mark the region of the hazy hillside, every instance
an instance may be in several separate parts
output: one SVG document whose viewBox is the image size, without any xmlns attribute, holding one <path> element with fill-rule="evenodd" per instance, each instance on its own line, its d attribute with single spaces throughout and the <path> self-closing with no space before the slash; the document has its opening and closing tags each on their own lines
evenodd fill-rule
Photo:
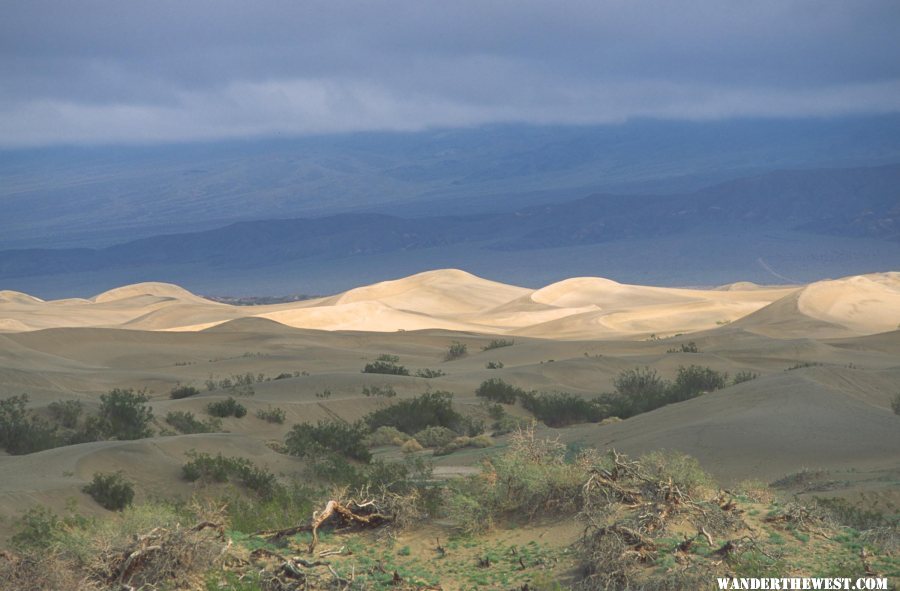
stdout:
<svg viewBox="0 0 900 591">
<path fill-rule="evenodd" d="M 737 120 L 712 122 L 634 121 L 620 125 L 576 127 L 511 125 L 408 133 L 368 133 L 300 138 L 149 147 L 65 148 L 0 152 L 0 248 L 100 246 L 158 234 L 210 229 L 240 220 L 317 216 L 352 211 L 369 211 L 406 216 L 451 215 L 510 210 L 543 203 L 558 203 L 601 191 L 608 193 L 672 193 L 689 191 L 724 180 L 786 168 L 839 167 L 886 164 L 900 160 L 900 118 L 893 116 L 804 120 Z"/>
<path fill-rule="evenodd" d="M 195 291 L 235 295 L 278 293 L 332 293 L 362 282 L 372 282 L 446 265 L 533 286 L 575 275 L 605 275 L 621 281 L 662 284 L 720 284 L 745 279 L 761 282 L 804 282 L 829 277 L 897 268 L 900 263 L 897 220 L 900 207 L 900 164 L 866 168 L 780 171 L 724 182 L 692 192 L 668 195 L 594 195 L 575 200 L 478 214 L 411 217 L 402 214 L 350 213 L 314 218 L 248 221 L 199 232 L 153 236 L 98 249 L 27 249 L 0 251 L 0 278 L 4 287 L 48 297 L 84 295 L 119 284 L 151 279 L 181 283 Z"/>
</svg>

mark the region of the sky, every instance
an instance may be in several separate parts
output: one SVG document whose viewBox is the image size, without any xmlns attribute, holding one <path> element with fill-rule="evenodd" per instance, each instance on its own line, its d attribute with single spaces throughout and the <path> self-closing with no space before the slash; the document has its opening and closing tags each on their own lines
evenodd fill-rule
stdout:
<svg viewBox="0 0 900 591">
<path fill-rule="evenodd" d="M 403 131 L 500 123 L 603 124 L 638 118 L 709 120 L 739 117 L 811 117 L 900 112 L 900 3 L 895 0 L 685 0 L 441 0 L 255 0 L 6 1 L 0 19 L 0 148 L 66 145 L 144 144 L 379 130 Z"/>
</svg>

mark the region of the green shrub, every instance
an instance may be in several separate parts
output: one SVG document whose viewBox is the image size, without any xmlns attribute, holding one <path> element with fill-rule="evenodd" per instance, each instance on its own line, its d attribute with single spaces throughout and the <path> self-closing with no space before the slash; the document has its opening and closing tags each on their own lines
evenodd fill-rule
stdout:
<svg viewBox="0 0 900 591">
<path fill-rule="evenodd" d="M 366 397 L 379 397 L 392 398 L 396 396 L 397 394 L 393 387 L 389 386 L 380 386 L 374 385 L 370 387 L 366 386 L 363 387 L 362 392 Z"/>
<path fill-rule="evenodd" d="M 555 441 L 535 438 L 533 430 L 521 430 L 512 435 L 508 450 L 494 457 L 483 469 L 484 473 L 470 477 L 455 479 L 448 483 L 445 512 L 464 532 L 473 533 L 491 528 L 495 518 L 507 515 L 525 516 L 531 518 L 544 515 L 575 513 L 579 507 L 585 476 L 584 470 L 576 464 L 565 463 L 565 446 Z"/>
<path fill-rule="evenodd" d="M 424 393 L 415 398 L 400 401 L 390 406 L 372 412 L 365 419 L 370 429 L 374 430 L 382 426 L 390 426 L 410 435 L 414 434 L 429 426 L 442 426 L 460 433 L 462 429 L 466 429 L 468 425 L 464 418 L 452 408 L 453 394 L 448 392 L 436 391 Z"/>
<path fill-rule="evenodd" d="M 490 361 L 485 364 L 486 369 L 502 369 L 504 366 L 503 362 L 497 361 Z"/>
<path fill-rule="evenodd" d="M 99 413 L 99 430 L 106 438 L 124 440 L 131 440 L 150 437 L 154 434 L 150 426 L 153 419 L 153 412 L 148 404 L 149 398 L 144 392 L 135 392 L 131 389 L 115 389 L 101 396 L 101 401 Z"/>
<path fill-rule="evenodd" d="M 259 419 L 272 423 L 283 424 L 286 419 L 286 414 L 283 409 L 277 407 L 264 410 L 263 409 L 257 410 L 256 415 Z"/>
<path fill-rule="evenodd" d="M 462 436 L 455 438 L 446 444 L 434 450 L 434 456 L 448 455 L 463 448 L 485 448 L 493 446 L 493 441 L 488 435 L 479 435 L 475 437 Z"/>
<path fill-rule="evenodd" d="M 0 401 L 0 445 L 9 453 L 15 455 L 27 454 L 59 446 L 64 443 L 58 435 L 56 427 L 34 416 L 29 416 L 26 406 L 29 398 L 26 394 L 14 396 Z"/>
<path fill-rule="evenodd" d="M 134 497 L 134 491 L 133 484 L 125 479 L 121 472 L 103 474 L 98 472 L 94 474 L 92 482 L 81 489 L 107 510 L 121 510 L 131 505 Z"/>
<path fill-rule="evenodd" d="M 442 377 L 448 374 L 439 369 L 434 369 L 424 368 L 416 371 L 415 376 L 428 379 Z"/>
<path fill-rule="evenodd" d="M 75 428 L 83 411 L 83 404 L 77 400 L 68 400 L 64 401 L 57 401 L 53 402 L 48 405 L 48 410 L 51 416 L 60 426 L 71 429 Z"/>
<path fill-rule="evenodd" d="M 456 432 L 445 427 L 439 426 L 430 426 L 418 432 L 414 435 L 414 439 L 419 442 L 423 447 L 434 448 L 446 446 L 458 436 Z"/>
<path fill-rule="evenodd" d="M 684 494 L 691 495 L 703 489 L 715 487 L 715 482 L 709 474 L 704 471 L 696 459 L 680 452 L 672 451 L 655 451 L 644 455 L 637 459 L 640 464 L 661 482 L 671 480 Z"/>
<path fill-rule="evenodd" d="M 511 385 L 499 378 L 493 378 L 483 382 L 476 390 L 476 396 L 484 398 L 491 401 L 506 404 L 514 404 L 519 397 L 525 395 L 525 391 L 520 388 Z"/>
<path fill-rule="evenodd" d="M 193 482 L 198 480 L 222 483 L 230 480 L 234 480 L 246 488 L 256 493 L 260 498 L 269 499 L 277 493 L 278 483 L 276 477 L 267 470 L 256 467 L 251 461 L 244 458 L 232 457 L 225 457 L 220 453 L 215 456 L 203 453 L 198 453 L 192 450 L 185 455 L 191 460 L 182 466 L 182 476 L 187 480 Z"/>
<path fill-rule="evenodd" d="M 239 403 L 233 398 L 229 396 L 228 400 L 213 402 L 207 405 L 207 410 L 210 415 L 218 417 L 228 417 L 233 416 L 237 418 L 242 418 L 247 414 L 247 410 L 243 405 Z"/>
<path fill-rule="evenodd" d="M 610 410 L 612 415 L 624 418 L 654 409 L 664 404 L 669 384 L 663 380 L 654 369 L 644 367 L 624 371 L 620 373 L 614 381 L 616 392 L 620 400 Z"/>
<path fill-rule="evenodd" d="M 393 427 L 383 426 L 374 431 L 365 438 L 366 447 L 400 446 L 411 439 L 410 435 L 404 433 Z"/>
<path fill-rule="evenodd" d="M 31 507 L 18 521 L 16 533 L 10 538 L 16 548 L 34 548 L 41 549 L 49 547 L 54 540 L 55 534 L 62 523 L 60 518 L 48 508 L 41 506 Z"/>
<path fill-rule="evenodd" d="M 704 393 L 716 390 L 725 387 L 728 377 L 727 373 L 721 373 L 706 367 L 692 365 L 688 367 L 679 367 L 677 376 L 667 393 L 666 402 L 670 403 L 684 401 Z"/>
<path fill-rule="evenodd" d="M 180 385 L 173 388 L 170 392 L 170 399 L 181 399 L 199 395 L 200 391 L 196 387 L 184 385 L 185 386 Z"/>
<path fill-rule="evenodd" d="M 285 523 L 299 523 L 308 521 L 314 509 L 313 503 L 317 497 L 316 491 L 298 482 L 292 482 L 284 485 L 278 483 L 266 498 L 248 498 L 244 495 L 232 494 L 225 497 L 227 514 L 231 529 L 238 532 L 251 533 L 263 530 L 283 529 Z"/>
<path fill-rule="evenodd" d="M 497 339 L 492 340 L 486 345 L 482 347 L 482 351 L 486 351 L 499 348 L 511 346 L 515 344 L 513 340 Z"/>
<path fill-rule="evenodd" d="M 200 421 L 196 419 L 193 413 L 184 411 L 169 411 L 164 420 L 175 429 L 184 434 L 207 433 L 218 432 L 222 431 L 222 422 L 217 418 L 211 418 L 206 421 Z"/>
<path fill-rule="evenodd" d="M 369 373 L 393 375 L 410 376 L 409 370 L 406 367 L 398 365 L 394 362 L 379 360 L 374 361 L 376 362 L 367 363 L 362 371 L 364 373 Z"/>
<path fill-rule="evenodd" d="M 698 353 L 699 351 L 696 344 L 692 341 L 686 344 L 681 344 L 679 348 L 668 349 L 666 353 Z"/>
<path fill-rule="evenodd" d="M 376 359 L 377 361 L 381 361 L 389 363 L 399 363 L 400 357 L 396 355 L 388 354 L 380 354 Z"/>
<path fill-rule="evenodd" d="M 447 352 L 445 355 L 445 361 L 450 361 L 458 359 L 464 357 L 467 353 L 467 345 L 463 343 L 457 342 L 453 342 L 449 347 Z"/>
<path fill-rule="evenodd" d="M 756 379 L 759 375 L 755 372 L 743 370 L 736 373 L 733 379 L 733 384 L 737 384 L 749 381 Z"/>
<path fill-rule="evenodd" d="M 348 424 L 343 422 L 319 421 L 317 425 L 305 424 L 295 425 L 287 435 L 285 442 L 288 453 L 301 457 L 308 457 L 321 455 L 327 452 L 333 452 L 345 457 L 368 463 L 371 459 L 371 454 L 364 443 L 368 432 L 364 423 L 360 421 L 353 424 Z"/>
<path fill-rule="evenodd" d="M 529 393 L 520 397 L 523 407 L 530 411 L 537 419 L 552 427 L 561 427 L 577 423 L 592 422 L 599 422 L 608 416 L 605 407 L 594 401 L 587 400 L 569 393 L 545 393 L 537 394 Z"/>
<path fill-rule="evenodd" d="M 526 427 L 528 423 L 526 420 L 506 414 L 503 415 L 492 424 L 493 435 L 497 436 L 513 432 Z"/>
</svg>

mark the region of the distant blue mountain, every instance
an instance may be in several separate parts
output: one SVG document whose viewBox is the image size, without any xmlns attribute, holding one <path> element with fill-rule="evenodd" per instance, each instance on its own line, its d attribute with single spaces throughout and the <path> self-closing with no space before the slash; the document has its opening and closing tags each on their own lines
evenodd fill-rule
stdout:
<svg viewBox="0 0 900 591">
<path fill-rule="evenodd" d="M 900 115 L 878 117 L 788 120 L 732 120 L 707 122 L 633 121 L 619 125 L 587 126 L 540 126 L 510 125 L 405 133 L 367 133 L 286 139 L 141 147 L 62 148 L 0 152 L 0 248 L 98 247 L 165 233 L 211 230 L 236 221 L 326 216 L 341 213 L 378 213 L 402 218 L 507 212 L 537 205 L 559 205 L 592 194 L 683 194 L 726 180 L 759 175 L 779 169 L 842 168 L 900 163 Z"/>
<path fill-rule="evenodd" d="M 219 286 L 231 281 L 242 286 L 241 293 L 253 293 L 246 281 L 303 267 L 306 274 L 292 291 L 321 292 L 331 285 L 316 278 L 354 267 L 353 261 L 366 261 L 367 280 L 389 278 L 416 269 L 398 268 L 405 258 L 419 267 L 474 266 L 490 277 L 555 277 L 552 272 L 534 270 L 535 260 L 552 261 L 556 251 L 561 261 L 557 270 L 593 267 L 570 259 L 626 244 L 638 259 L 646 261 L 643 282 L 671 282 L 673 277 L 653 272 L 682 248 L 694 248 L 697 241 L 708 240 L 711 248 L 740 236 L 740 242 L 719 252 L 704 274 L 692 274 L 689 282 L 701 277 L 716 283 L 757 277 L 730 275 L 727 270 L 747 267 L 748 259 L 789 256 L 816 260 L 816 272 L 836 275 L 900 267 L 900 164 L 844 169 L 785 170 L 727 181 L 697 190 L 667 195 L 628 195 L 596 194 L 578 199 L 483 213 L 413 217 L 380 213 L 345 213 L 320 217 L 239 222 L 211 230 L 153 236 L 96 249 L 23 249 L 0 251 L 0 288 L 21 289 L 30 285 L 53 285 L 57 293 L 82 289 L 77 283 L 87 274 L 112 284 L 153 278 L 180 282 L 195 290 L 213 285 L 201 278 L 214 276 Z M 273 285 L 266 283 L 255 292 L 258 296 L 270 292 Z M 332 282 L 334 289 L 354 284 L 349 275 L 344 283 Z M 853 253 L 848 269 L 848 255 L 831 252 L 838 247 Z M 689 257 L 704 266 L 702 254 Z"/>
</svg>

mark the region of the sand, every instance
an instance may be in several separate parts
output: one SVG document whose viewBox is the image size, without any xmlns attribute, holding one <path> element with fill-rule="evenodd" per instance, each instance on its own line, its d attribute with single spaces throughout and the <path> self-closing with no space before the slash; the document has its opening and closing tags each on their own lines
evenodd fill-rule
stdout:
<svg viewBox="0 0 900 591">
<path fill-rule="evenodd" d="M 817 336 L 857 336 L 893 330 L 900 324 L 900 273 L 881 273 L 813 283 L 807 286 L 768 287 L 740 283 L 713 289 L 680 289 L 627 285 L 600 278 L 573 278 L 535 290 L 489 281 L 459 270 L 445 269 L 353 289 L 330 297 L 278 305 L 241 307 L 211 302 L 169 283 L 143 283 L 117 288 L 91 298 L 47 301 L 17 292 L 0 291 L 0 331 L 8 333 L 64 327 L 125 328 L 158 331 L 201 331 L 234 319 L 251 317 L 266 318 L 291 327 L 333 331 L 353 330 L 382 332 L 439 329 L 540 337 L 548 339 L 635 339 L 701 331 L 741 320 L 746 329 L 772 336 L 799 334 L 818 328 Z"/>
<path fill-rule="evenodd" d="M 142 499 L 158 493 L 186 499 L 197 487 L 179 479 L 179 467 L 190 449 L 246 456 L 287 475 L 302 474 L 303 465 L 270 449 L 266 442 L 281 441 L 294 423 L 327 419 L 356 420 L 388 402 L 362 394 L 363 387 L 393 387 L 400 399 L 437 389 L 453 392 L 458 409 L 475 417 L 488 418 L 474 391 L 483 380 L 498 377 L 529 390 L 564 391 L 588 397 L 610 390 L 619 371 L 648 365 L 670 380 L 681 366 L 695 364 L 726 372 L 753 371 L 760 378 L 610 425 L 585 424 L 557 431 L 563 441 L 638 453 L 662 447 L 696 455 L 715 475 L 729 482 L 751 477 L 770 480 L 807 466 L 874 480 L 900 475 L 900 419 L 889 407 L 900 379 L 900 273 L 873 274 L 799 286 L 771 287 L 740 284 L 706 290 L 632 286 L 597 278 L 574 278 L 535 290 L 495 283 L 457 270 L 441 270 L 360 288 L 326 298 L 280 305 L 239 307 L 210 302 L 172 284 L 145 283 L 119 288 L 88 299 L 46 301 L 16 292 L 0 291 L 0 398 L 26 393 L 39 414 L 54 400 L 81 400 L 89 411 L 97 407 L 100 395 L 115 387 L 147 389 L 160 429 L 166 412 L 183 409 L 204 418 L 206 405 L 229 394 L 205 391 L 204 380 L 246 373 L 289 377 L 256 383 L 254 395 L 240 400 L 250 410 L 246 418 L 224 420 L 228 434 L 157 437 L 136 442 L 97 442 L 16 457 L 0 456 L 0 517 L 12 518 L 37 502 L 61 510 L 72 497 L 84 512 L 103 512 L 79 490 L 95 471 L 122 470 L 140 485 Z M 438 368 L 447 375 L 433 379 L 361 373 L 363 366 L 383 353 L 395 354 L 408 369 Z M 466 472 L 489 450 L 470 450 L 435 459 L 444 474 Z M 168 391 L 178 384 L 193 384 L 203 391 L 199 397 L 170 401 Z M 281 407 L 288 417 L 282 426 L 255 418 L 256 410 Z M 469 354 L 453 362 L 444 359 L 450 343 L 466 343 Z M 514 346 L 481 350 L 497 337 L 514 341 Z M 692 340 L 699 353 L 669 353 Z M 0 524 L 0 539 L 9 534 L 9 518 Z M 399 457 L 397 450 L 378 450 L 380 457 Z M 503 362 L 503 370 L 486 369 L 488 362 Z M 512 407 L 510 413 L 528 416 L 522 408 Z"/>
</svg>

